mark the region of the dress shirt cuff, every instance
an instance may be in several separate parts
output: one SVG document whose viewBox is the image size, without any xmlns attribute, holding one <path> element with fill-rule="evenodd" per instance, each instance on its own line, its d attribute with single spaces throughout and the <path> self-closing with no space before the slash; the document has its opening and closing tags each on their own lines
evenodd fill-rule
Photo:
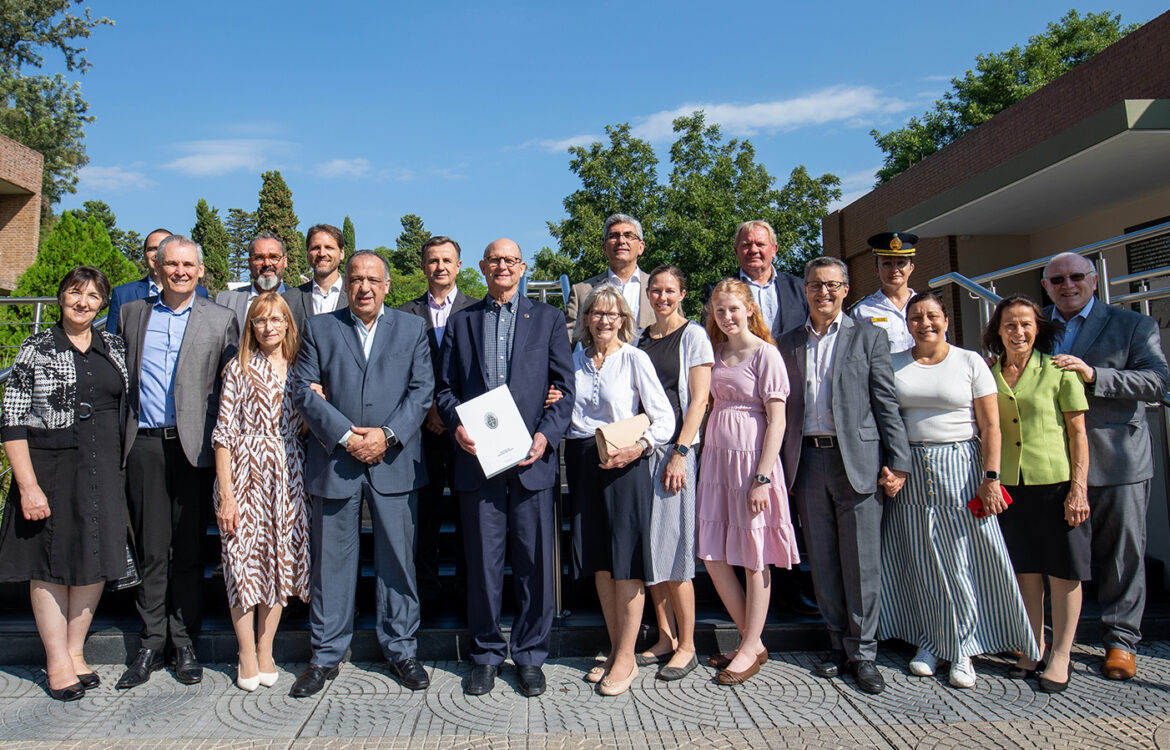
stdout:
<svg viewBox="0 0 1170 750">
<path fill-rule="evenodd" d="M 348 441 L 355 433 L 351 430 L 347 430 L 344 434 L 339 441 L 339 445 L 340 445 L 344 448 L 348 448 Z"/>
</svg>

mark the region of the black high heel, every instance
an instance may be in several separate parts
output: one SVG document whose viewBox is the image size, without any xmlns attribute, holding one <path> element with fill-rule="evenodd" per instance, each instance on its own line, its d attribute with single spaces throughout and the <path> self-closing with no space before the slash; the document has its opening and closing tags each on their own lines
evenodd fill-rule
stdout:
<svg viewBox="0 0 1170 750">
<path fill-rule="evenodd" d="M 1026 669 L 1016 666 L 1011 667 L 1007 672 L 1007 676 L 1011 679 L 1029 679 L 1037 677 L 1046 667 L 1044 659 L 1040 659 L 1034 668 Z"/>
</svg>

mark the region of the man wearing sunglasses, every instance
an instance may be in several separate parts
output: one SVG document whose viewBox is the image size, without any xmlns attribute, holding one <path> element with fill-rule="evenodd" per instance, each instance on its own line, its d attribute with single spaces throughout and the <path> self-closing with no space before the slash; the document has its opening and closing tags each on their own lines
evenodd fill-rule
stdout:
<svg viewBox="0 0 1170 750">
<path fill-rule="evenodd" d="M 1095 300 L 1098 278 L 1092 262 L 1073 252 L 1055 256 L 1044 269 L 1042 286 L 1054 304 L 1044 312 L 1064 329 L 1056 343 L 1053 361 L 1058 367 L 1078 373 L 1084 385 L 1090 408 L 1085 416 L 1090 455 L 1088 486 L 1093 557 L 1099 568 L 1096 576 L 1106 656 L 1102 671 L 1107 679 L 1128 680 L 1136 674 L 1136 655 L 1146 595 L 1144 563 L 1147 513 L 1153 465 L 1145 402 L 1160 402 L 1166 394 L 1170 378 L 1156 322 L 1148 316 Z"/>
<path fill-rule="evenodd" d="M 881 286 L 879 290 L 859 301 L 850 312 L 854 319 L 867 321 L 885 330 L 889 338 L 891 353 L 902 352 L 912 347 L 914 343 L 906 324 L 905 309 L 909 299 L 916 293 L 909 286 L 909 278 L 914 269 L 915 245 L 919 238 L 914 234 L 902 232 L 885 232 L 871 236 L 867 241 L 874 255 Z"/>
</svg>

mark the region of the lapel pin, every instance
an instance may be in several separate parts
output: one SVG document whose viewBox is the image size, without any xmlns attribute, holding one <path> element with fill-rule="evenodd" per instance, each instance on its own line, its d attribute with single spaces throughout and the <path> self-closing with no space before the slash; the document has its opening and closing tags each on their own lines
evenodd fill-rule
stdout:
<svg viewBox="0 0 1170 750">
<path fill-rule="evenodd" d="M 524 312 L 523 317 L 526 318 L 526 319 L 530 317 L 530 314 Z"/>
</svg>

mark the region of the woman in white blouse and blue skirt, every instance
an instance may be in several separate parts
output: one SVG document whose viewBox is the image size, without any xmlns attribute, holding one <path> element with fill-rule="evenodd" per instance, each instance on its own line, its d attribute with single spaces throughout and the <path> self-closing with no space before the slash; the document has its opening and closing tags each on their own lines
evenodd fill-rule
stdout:
<svg viewBox="0 0 1170 750">
<path fill-rule="evenodd" d="M 673 410 L 648 356 L 630 344 L 635 332 L 630 308 L 617 288 L 603 283 L 586 296 L 573 338 L 583 344 L 574 355 L 575 399 L 570 428 L 566 436 L 565 460 L 573 521 L 573 567 L 577 579 L 593 575 L 611 643 L 609 658 L 586 676 L 590 682 L 598 682 L 601 695 L 624 694 L 637 675 L 635 645 L 644 605 L 644 581 L 651 567 L 650 531 L 653 490 L 648 454 L 671 440 L 676 426 Z M 594 437 L 598 428 L 645 412 L 652 423 L 635 445 L 613 451 L 608 462 L 601 464 Z"/>
</svg>

